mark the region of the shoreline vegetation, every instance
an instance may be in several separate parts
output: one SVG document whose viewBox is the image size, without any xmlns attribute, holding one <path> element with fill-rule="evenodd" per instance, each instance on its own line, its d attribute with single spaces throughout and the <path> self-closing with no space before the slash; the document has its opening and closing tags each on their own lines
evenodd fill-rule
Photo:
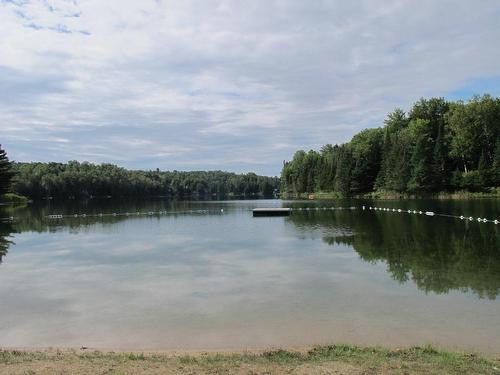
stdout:
<svg viewBox="0 0 500 375">
<path fill-rule="evenodd" d="M 83 374 L 93 373 L 120 374 L 159 374 L 163 373 L 188 374 L 210 373 L 215 374 L 298 374 L 321 373 L 366 374 L 500 374 L 500 357 L 471 353 L 443 350 L 430 346 L 390 349 L 379 347 L 368 347 L 340 344 L 338 345 L 319 346 L 305 350 L 293 350 L 275 349 L 266 351 L 181 353 L 177 352 L 117 352 L 95 351 L 90 349 L 4 350 L 0 350 L 0 374 L 47 374 L 60 373 Z"/>
<path fill-rule="evenodd" d="M 354 135 L 350 142 L 338 145 L 327 144 L 318 151 L 297 151 L 290 162 L 284 161 L 281 176 L 281 192 L 283 196 L 310 195 L 334 197 L 370 197 L 374 198 L 397 197 L 436 197 L 440 198 L 497 197 L 500 186 L 500 98 L 485 95 L 474 97 L 467 102 L 446 100 L 442 98 L 420 99 L 407 113 L 397 108 L 387 116 L 383 127 L 366 129 Z"/>
<path fill-rule="evenodd" d="M 500 188 L 490 188 L 480 192 L 472 192 L 464 190 L 452 192 L 446 192 L 448 191 L 424 194 L 411 194 L 392 191 L 387 191 L 381 190 L 359 195 L 350 196 L 351 198 L 362 199 L 392 200 L 407 199 L 420 199 L 453 200 L 482 199 L 500 198 Z M 302 193 L 283 193 L 281 197 L 287 199 L 330 200 L 346 198 L 343 195 L 337 192 L 320 192 Z"/>
<path fill-rule="evenodd" d="M 0 195 L 0 204 L 6 204 L 23 205 L 27 204 L 30 200 L 26 197 L 18 194 L 12 193 L 5 193 L 7 194 Z"/>
</svg>

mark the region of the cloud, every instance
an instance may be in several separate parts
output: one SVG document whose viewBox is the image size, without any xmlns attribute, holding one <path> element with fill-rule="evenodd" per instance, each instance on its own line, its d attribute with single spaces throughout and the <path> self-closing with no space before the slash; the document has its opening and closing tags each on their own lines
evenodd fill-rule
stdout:
<svg viewBox="0 0 500 375">
<path fill-rule="evenodd" d="M 318 148 L 325 143 L 344 142 L 362 128 L 381 125 L 385 114 L 397 106 L 405 108 L 423 96 L 447 96 L 454 98 L 491 89 L 487 82 L 500 78 L 500 49 L 495 47 L 500 37 L 497 21 L 500 15 L 500 5 L 495 1 L 483 1 L 480 7 L 467 1 L 362 1 L 348 2 L 259 1 L 245 2 L 219 1 L 140 1 L 124 0 L 96 1 L 2 1 L 0 6 L 0 137 L 11 158 L 21 160 L 64 160 L 73 159 L 118 163 L 130 168 L 196 169 L 223 169 L 278 174 L 283 159 L 289 159 L 296 149 Z M 37 140 L 68 139 L 64 142 Z"/>
</svg>

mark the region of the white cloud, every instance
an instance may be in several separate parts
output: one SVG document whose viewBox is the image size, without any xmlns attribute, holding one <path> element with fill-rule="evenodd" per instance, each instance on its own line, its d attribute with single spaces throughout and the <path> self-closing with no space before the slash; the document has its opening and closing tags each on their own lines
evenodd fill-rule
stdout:
<svg viewBox="0 0 500 375">
<path fill-rule="evenodd" d="M 283 159 L 289 159 L 296 148 L 317 148 L 326 143 L 344 142 L 363 127 L 380 125 L 386 113 L 397 106 L 407 107 L 421 96 L 443 96 L 477 79 L 500 76 L 500 49 L 496 47 L 500 34 L 497 24 L 500 11 L 498 1 L 483 1 L 480 6 L 466 1 L 357 1 L 353 2 L 253 1 L 133 1 L 129 0 L 35 1 L 2 1 L 0 6 L 0 137 L 11 158 L 27 160 L 90 159 L 96 162 L 118 162 L 124 166 L 136 168 L 200 169 L 216 168 L 277 174 Z"/>
</svg>

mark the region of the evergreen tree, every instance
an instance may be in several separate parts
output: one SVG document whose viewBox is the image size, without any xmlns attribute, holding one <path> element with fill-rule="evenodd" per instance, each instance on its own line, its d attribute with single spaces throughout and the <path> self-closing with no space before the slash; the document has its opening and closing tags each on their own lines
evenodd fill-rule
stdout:
<svg viewBox="0 0 500 375">
<path fill-rule="evenodd" d="M 432 153 L 432 145 L 430 139 L 424 133 L 417 138 L 411 162 L 412 168 L 411 179 L 408 187 L 411 192 L 424 192 L 433 190 L 433 177 L 431 161 Z"/>
<path fill-rule="evenodd" d="M 391 134 L 387 126 L 384 130 L 384 134 L 382 144 L 381 166 L 380 167 L 379 173 L 374 184 L 376 189 L 386 189 L 389 182 L 388 181 L 391 169 L 390 157 L 390 153 L 392 149 Z"/>
<path fill-rule="evenodd" d="M 496 144 L 494 158 L 494 160 L 492 168 L 492 174 L 491 172 L 492 178 L 492 185 L 495 186 L 500 186 L 500 135 L 497 139 Z"/>
<path fill-rule="evenodd" d="M 397 108 L 388 115 L 384 122 L 384 133 L 381 148 L 381 163 L 379 172 L 374 185 L 375 189 L 382 189 L 393 190 L 394 180 L 394 169 L 393 171 L 394 162 L 397 161 L 394 148 L 399 148 L 398 145 L 397 140 L 393 142 L 393 138 L 397 139 L 399 133 L 408 127 L 409 120 L 405 112 L 401 109 Z M 401 192 L 403 190 L 394 189 Z M 402 189 L 405 190 L 406 186 Z"/>
<path fill-rule="evenodd" d="M 435 141 L 433 153 L 432 167 L 432 171 L 434 183 L 433 190 L 440 191 L 448 189 L 449 185 L 449 181 L 451 176 L 447 164 L 448 154 L 443 134 L 444 130 L 443 131 L 444 125 L 439 123 L 437 137 Z"/>
<path fill-rule="evenodd" d="M 321 148 L 320 153 L 319 178 L 319 189 L 322 191 L 334 191 L 334 182 L 336 166 L 335 160 L 336 154 L 336 150 L 339 146 L 332 146 L 331 144 L 327 144 Z"/>
<path fill-rule="evenodd" d="M 352 155 L 347 146 L 348 145 L 344 145 L 339 148 L 339 158 L 337 164 L 335 182 L 335 190 L 339 192 L 345 196 L 349 196 L 351 192 L 351 169 Z"/>
<path fill-rule="evenodd" d="M 7 193 L 11 191 L 12 180 L 14 176 L 12 169 L 12 165 L 7 156 L 5 150 L 2 149 L 0 144 L 0 195 Z"/>
<path fill-rule="evenodd" d="M 381 160 L 382 129 L 369 129 L 361 132 L 354 136 L 349 145 L 352 153 L 351 190 L 352 193 L 357 194 L 365 193 L 373 190 L 375 181 L 380 170 Z"/>
<path fill-rule="evenodd" d="M 410 179 L 412 153 L 412 148 L 411 141 L 405 132 L 401 132 L 395 136 L 394 147 L 389 151 L 388 160 L 390 167 L 385 188 L 388 190 L 393 190 L 397 192 L 402 193 L 406 191 L 408 186 L 408 183 Z"/>
<path fill-rule="evenodd" d="M 478 178 L 479 186 L 476 187 L 477 190 L 482 190 L 484 187 L 489 186 L 490 179 L 489 176 L 489 171 L 486 160 L 486 152 L 483 150 L 481 157 L 478 164 Z"/>
</svg>

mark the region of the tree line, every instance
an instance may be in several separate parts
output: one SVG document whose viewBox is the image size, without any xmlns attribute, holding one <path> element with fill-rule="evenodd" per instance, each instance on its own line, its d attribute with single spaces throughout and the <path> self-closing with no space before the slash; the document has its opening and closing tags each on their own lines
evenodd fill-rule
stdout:
<svg viewBox="0 0 500 375">
<path fill-rule="evenodd" d="M 336 192 L 344 196 L 360 195 L 376 191 L 387 191 L 408 194 L 424 194 L 462 190 L 477 192 L 500 186 L 500 98 L 485 95 L 474 97 L 468 101 L 448 101 L 442 98 L 420 99 L 407 113 L 397 108 L 387 116 L 382 127 L 364 130 L 354 136 L 350 142 L 339 145 L 326 144 L 320 151 L 297 151 L 291 161 L 284 163 L 281 175 L 281 190 L 286 194 L 325 192 Z"/>
<path fill-rule="evenodd" d="M 13 163 L 9 161 L 4 150 L 0 149 L 0 195 L 9 192 L 14 192 L 33 199 L 47 198 L 48 197 L 70 199 L 77 199 L 97 197 L 151 197 L 155 196 L 170 197 L 200 197 L 233 195 L 244 196 L 270 196 L 279 186 L 279 177 L 272 177 L 260 176 L 253 173 L 241 174 L 219 171 L 194 171 L 190 172 L 172 171 L 154 171 L 128 170 L 112 164 L 102 164 L 98 165 L 86 162 L 71 161 L 67 163 L 42 163 L 38 162 L 28 163 Z"/>
</svg>

